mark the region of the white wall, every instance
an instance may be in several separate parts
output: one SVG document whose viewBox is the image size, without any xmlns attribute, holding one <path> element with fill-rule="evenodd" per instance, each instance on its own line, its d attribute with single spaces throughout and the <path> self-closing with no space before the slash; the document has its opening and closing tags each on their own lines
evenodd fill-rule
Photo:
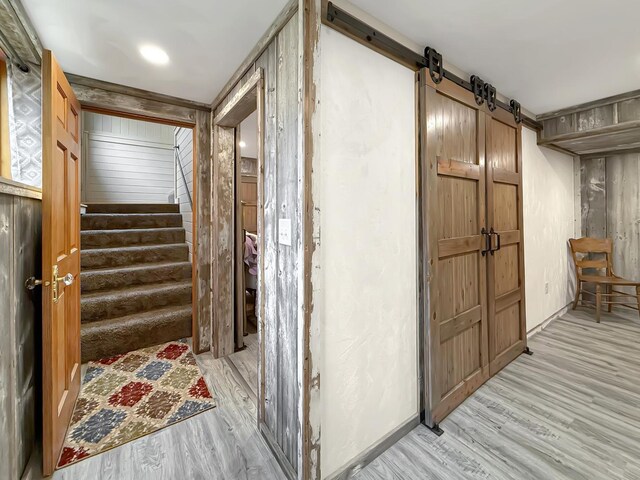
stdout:
<svg viewBox="0 0 640 480">
<path fill-rule="evenodd" d="M 418 413 L 417 370 L 415 156 L 415 117 L 414 72 L 324 26 L 321 30 L 321 164 L 315 175 L 319 188 L 313 200 L 320 216 L 320 283 L 314 282 L 314 304 L 322 313 L 322 369 L 321 468 L 325 478 L 336 472 L 393 430 Z"/>
<path fill-rule="evenodd" d="M 168 203 L 170 195 L 175 195 L 174 134 L 174 127 L 156 123 L 136 120 L 89 112 L 83 112 L 83 143 L 82 198 L 84 202 L 127 203 Z"/>
<path fill-rule="evenodd" d="M 525 275 L 527 326 L 527 331 L 534 329 L 567 305 L 571 301 L 575 286 L 574 270 L 568 245 L 568 239 L 580 234 L 576 234 L 574 202 L 575 198 L 574 181 L 574 157 L 552 150 L 538 146 L 535 131 L 523 127 L 522 132 L 523 176 L 523 204 L 525 247 Z"/>
<path fill-rule="evenodd" d="M 193 209 L 191 204 L 194 200 L 193 189 L 193 130 L 190 128 L 175 128 L 175 144 L 180 147 L 179 152 L 182 169 L 184 173 L 184 180 L 178 164 L 176 167 L 177 199 L 180 206 L 180 211 L 183 217 L 183 223 L 186 233 L 186 242 L 189 247 L 189 259 L 192 260 L 193 242 Z"/>
</svg>

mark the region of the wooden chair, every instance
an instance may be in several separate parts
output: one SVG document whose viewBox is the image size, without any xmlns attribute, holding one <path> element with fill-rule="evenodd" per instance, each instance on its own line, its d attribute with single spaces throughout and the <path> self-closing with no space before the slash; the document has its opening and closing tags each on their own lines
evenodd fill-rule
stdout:
<svg viewBox="0 0 640 480">
<path fill-rule="evenodd" d="M 640 311 L 640 282 L 625 279 L 616 275 L 612 267 L 612 255 L 613 243 L 611 239 L 603 239 L 586 237 L 578 239 L 569 239 L 571 250 L 576 270 L 577 285 L 575 299 L 573 303 L 573 310 L 577 307 L 578 303 L 589 306 L 595 306 L 596 312 L 596 321 L 600 323 L 601 306 L 606 305 L 610 313 L 614 304 Z M 636 294 L 632 294 L 615 289 L 614 287 L 635 287 Z M 583 288 L 583 283 L 595 284 L 595 293 Z M 595 303 L 584 299 L 584 295 L 595 297 Z M 622 298 L 634 298 L 635 302 L 625 301 L 615 301 Z M 584 269 L 596 270 L 585 274 Z"/>
</svg>

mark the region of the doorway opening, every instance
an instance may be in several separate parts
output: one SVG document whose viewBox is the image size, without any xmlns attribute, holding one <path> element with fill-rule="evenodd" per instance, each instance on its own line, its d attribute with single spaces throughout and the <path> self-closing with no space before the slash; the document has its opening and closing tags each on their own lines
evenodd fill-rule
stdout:
<svg viewBox="0 0 640 480">
<path fill-rule="evenodd" d="M 238 234 L 235 245 L 235 257 L 234 274 L 236 281 L 234 292 L 235 301 L 234 324 L 235 352 L 228 357 L 231 366 L 239 376 L 248 393 L 257 399 L 258 390 L 258 322 L 257 318 L 258 262 L 259 248 L 258 221 L 258 123 L 257 110 L 243 120 L 236 129 L 237 145 L 240 160 L 235 170 L 234 180 L 236 200 L 235 205 L 235 221 Z"/>
<path fill-rule="evenodd" d="M 218 358 L 224 357 L 240 383 L 257 405 L 258 424 L 263 421 L 265 405 L 264 384 L 265 352 L 264 342 L 264 255 L 264 204 L 263 151 L 264 93 L 262 69 L 257 69 L 244 85 L 215 117 L 213 122 L 214 138 L 213 158 L 218 168 L 214 173 L 214 244 L 213 259 L 216 266 L 214 273 L 214 306 L 212 332 L 213 355 Z"/>
<path fill-rule="evenodd" d="M 192 336 L 193 316 L 192 302 L 194 262 L 194 170 L 193 127 L 163 123 L 106 112 L 86 110 L 82 111 L 81 226 L 81 352 L 84 363 Z"/>
</svg>

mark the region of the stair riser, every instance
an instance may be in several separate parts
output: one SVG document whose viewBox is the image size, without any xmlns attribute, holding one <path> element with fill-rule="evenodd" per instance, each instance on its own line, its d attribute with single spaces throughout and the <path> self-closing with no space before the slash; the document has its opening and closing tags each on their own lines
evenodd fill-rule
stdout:
<svg viewBox="0 0 640 480">
<path fill-rule="evenodd" d="M 81 269 L 91 269 L 116 267 L 148 263 L 171 261 L 179 262 L 188 260 L 188 247 L 185 243 L 180 245 L 143 249 L 127 250 L 115 250 L 106 254 L 101 251 L 86 250 L 81 253 Z"/>
<path fill-rule="evenodd" d="M 131 322 L 114 325 L 107 325 L 99 323 L 83 326 L 81 333 L 81 350 L 83 363 L 89 361 L 129 352 L 135 350 L 191 336 L 191 312 L 181 313 L 172 315 L 160 315 L 149 322 L 137 323 Z"/>
<path fill-rule="evenodd" d="M 112 292 L 96 299 L 81 299 L 81 323 L 87 323 L 120 317 L 170 306 L 188 305 L 191 301 L 191 285 L 186 286 L 179 286 L 169 289 L 153 292 Z"/>
<path fill-rule="evenodd" d="M 113 230 L 90 231 L 81 232 L 81 245 L 82 249 L 102 248 L 109 248 L 129 246 L 148 245 L 175 244 L 185 242 L 185 233 L 184 229 L 178 228 L 167 230 L 162 229 L 111 231 Z"/>
<path fill-rule="evenodd" d="M 157 228 L 182 227 L 182 216 L 179 214 L 131 214 L 117 215 L 103 214 L 97 215 L 89 214 L 81 215 L 81 230 L 103 230 L 126 229 L 140 229 Z"/>
<path fill-rule="evenodd" d="M 117 289 L 134 286 L 175 281 L 182 281 L 190 279 L 192 275 L 191 265 L 188 264 L 173 266 L 174 265 L 151 267 L 147 269 L 131 270 L 121 274 L 114 274 L 110 271 L 105 272 L 98 270 L 81 272 L 81 291 L 84 293 L 95 291 Z"/>
<path fill-rule="evenodd" d="M 179 213 L 180 209 L 179 205 L 175 204 L 87 204 L 87 213 Z"/>
</svg>

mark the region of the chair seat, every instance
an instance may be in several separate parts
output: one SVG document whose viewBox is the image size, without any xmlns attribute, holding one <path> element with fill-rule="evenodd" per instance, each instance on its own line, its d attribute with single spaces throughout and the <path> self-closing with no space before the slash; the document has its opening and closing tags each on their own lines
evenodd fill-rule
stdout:
<svg viewBox="0 0 640 480">
<path fill-rule="evenodd" d="M 579 280 L 583 282 L 599 284 L 613 285 L 630 286 L 640 286 L 640 281 L 635 281 L 629 280 L 619 277 L 612 276 L 588 275 L 580 275 Z"/>
</svg>

